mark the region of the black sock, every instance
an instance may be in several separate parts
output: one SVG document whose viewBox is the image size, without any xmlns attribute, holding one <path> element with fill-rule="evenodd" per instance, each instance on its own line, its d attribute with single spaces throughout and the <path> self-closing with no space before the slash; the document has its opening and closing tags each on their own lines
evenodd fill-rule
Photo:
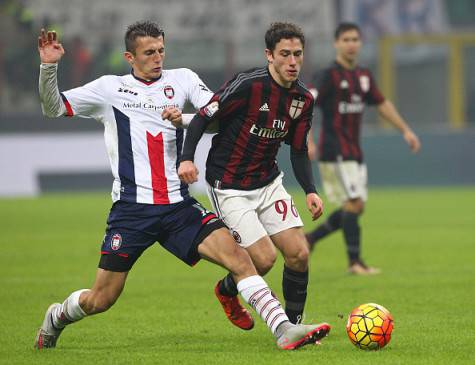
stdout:
<svg viewBox="0 0 475 365">
<path fill-rule="evenodd" d="M 221 280 L 219 287 L 219 291 L 221 295 L 232 297 L 238 295 L 238 290 L 231 273 L 227 273 L 229 274 Z"/>
<path fill-rule="evenodd" d="M 306 235 L 307 239 L 309 242 L 311 248 L 313 248 L 317 241 L 323 238 L 329 234 L 341 228 L 342 224 L 342 219 L 343 213 L 342 209 L 338 209 L 331 214 L 324 223 L 319 226 L 314 230 Z"/>
<path fill-rule="evenodd" d="M 308 276 L 308 271 L 304 272 L 299 272 L 292 270 L 285 266 L 284 265 L 283 276 L 283 293 L 285 301 L 285 311 L 291 322 L 295 324 L 301 321 L 307 296 Z"/>
<path fill-rule="evenodd" d="M 360 227 L 358 222 L 359 214 L 350 212 L 344 212 L 342 220 L 342 227 L 347 248 L 347 252 L 350 263 L 354 262 L 359 260 L 360 254 Z"/>
</svg>

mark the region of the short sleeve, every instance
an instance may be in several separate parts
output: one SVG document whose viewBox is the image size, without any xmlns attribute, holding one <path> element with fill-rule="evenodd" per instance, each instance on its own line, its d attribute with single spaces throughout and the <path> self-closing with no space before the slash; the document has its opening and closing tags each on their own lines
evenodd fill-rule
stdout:
<svg viewBox="0 0 475 365">
<path fill-rule="evenodd" d="M 383 95 L 379 89 L 375 80 L 371 72 L 368 71 L 368 75 L 367 76 L 369 80 L 369 88 L 368 92 L 366 96 L 366 103 L 369 105 L 378 105 L 382 103 L 385 99 Z"/>
<path fill-rule="evenodd" d="M 241 81 L 237 75 L 227 82 L 216 92 L 205 106 L 200 109 L 200 115 L 208 120 L 215 119 L 223 120 L 228 115 L 232 113 L 241 106 L 245 104 L 247 99 L 250 94 L 249 89 L 249 84 Z"/>
<path fill-rule="evenodd" d="M 188 69 L 187 70 L 187 96 L 188 100 L 192 103 L 195 108 L 198 109 L 206 105 L 210 100 L 213 95 L 213 93 L 200 78 L 196 73 Z"/>
<path fill-rule="evenodd" d="M 75 116 L 99 119 L 102 113 L 106 100 L 105 89 L 102 85 L 106 82 L 105 77 L 100 78 L 95 80 L 82 86 L 62 92 L 61 94 L 67 110 L 68 116 Z"/>
</svg>

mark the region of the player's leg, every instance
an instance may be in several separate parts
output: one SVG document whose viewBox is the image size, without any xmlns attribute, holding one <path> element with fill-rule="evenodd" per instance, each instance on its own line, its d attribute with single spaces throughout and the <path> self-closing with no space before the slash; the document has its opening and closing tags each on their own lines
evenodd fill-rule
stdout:
<svg viewBox="0 0 475 365">
<path fill-rule="evenodd" d="M 153 206 L 122 202 L 118 201 L 112 206 L 107 222 L 108 226 L 101 247 L 101 255 L 95 281 L 91 289 L 84 289 L 76 291 L 69 295 L 63 303 L 54 303 L 48 308 L 42 325 L 38 333 L 35 343 L 37 349 L 54 347 L 59 336 L 66 325 L 79 321 L 86 316 L 106 311 L 113 305 L 122 292 L 129 271 L 145 249 L 156 241 L 155 236 L 142 232 L 142 225 L 150 226 L 150 220 L 155 220 L 157 216 Z"/>
<path fill-rule="evenodd" d="M 114 272 L 105 270 L 98 268 L 95 283 L 91 289 L 84 289 L 78 290 L 70 294 L 62 303 L 55 303 L 51 305 L 46 312 L 43 323 L 37 334 L 35 345 L 36 349 L 51 348 L 55 347 L 58 339 L 65 326 L 78 321 L 87 316 L 103 312 L 110 308 L 115 302 L 122 292 L 127 276 L 127 272 Z"/>
<path fill-rule="evenodd" d="M 215 210 L 226 224 L 232 234 L 235 241 L 242 247 L 247 249 L 260 275 L 264 275 L 272 266 L 276 259 L 276 251 L 265 230 L 259 222 L 256 212 L 256 199 L 254 199 L 255 191 L 245 192 L 234 190 L 224 190 L 218 189 L 208 186 L 208 196 Z M 228 319 L 239 328 L 247 330 L 252 328 L 254 324 L 249 313 L 239 302 L 237 285 L 232 274 L 230 273 L 221 280 L 215 285 L 215 293 L 223 308 Z"/>
<path fill-rule="evenodd" d="M 341 171 L 339 163 L 328 163 L 322 162 L 318 164 L 322 183 L 327 199 L 331 202 L 340 204 L 344 201 L 348 199 L 348 196 L 345 189 L 345 185 L 343 184 Z M 306 238 L 312 251 L 318 242 L 330 234 L 336 231 L 342 227 L 343 211 L 341 207 L 331 213 L 324 223 L 318 225 L 313 231 L 306 233 Z"/>
<path fill-rule="evenodd" d="M 287 229 L 271 236 L 272 240 L 276 246 L 282 253 L 285 261 L 283 273 L 282 284 L 287 314 L 292 323 L 301 323 L 307 296 L 308 279 L 308 264 L 309 250 L 302 228 L 297 227 Z"/>
<path fill-rule="evenodd" d="M 361 231 L 359 222 L 359 218 L 363 213 L 367 196 L 367 177 L 366 166 L 353 161 L 347 161 L 337 165 L 341 172 L 341 180 L 342 184 L 345 188 L 347 199 L 343 202 L 342 209 L 342 229 L 345 242 L 347 248 L 347 252 L 349 263 L 349 267 L 348 271 L 353 274 L 378 274 L 380 270 L 366 265 L 361 258 Z"/>
<path fill-rule="evenodd" d="M 348 258 L 350 267 L 360 260 L 361 231 L 359 223 L 359 216 L 363 213 L 364 203 L 359 197 L 355 199 L 348 200 L 343 204 L 342 213 L 342 227 L 344 238 L 346 245 Z"/>
<path fill-rule="evenodd" d="M 279 301 L 274 295 L 262 277 L 258 275 L 247 252 L 236 244 L 226 228 L 221 228 L 210 233 L 198 246 L 198 252 L 203 258 L 220 265 L 229 271 L 233 276 L 240 294 L 262 318 L 277 339 L 277 345 L 283 349 L 294 349 L 318 341 L 327 335 L 330 330 L 329 324 L 309 325 L 295 325 L 291 324 Z"/>
<path fill-rule="evenodd" d="M 341 208 L 339 208 L 331 213 L 329 217 L 323 223 L 318 226 L 312 231 L 308 232 L 305 236 L 312 251 L 316 244 L 316 243 L 324 238 L 330 234 L 336 231 L 341 228 L 342 224 L 342 220 L 343 212 Z"/>
<path fill-rule="evenodd" d="M 309 250 L 307 242 L 301 228 L 303 224 L 298 212 L 290 196 L 282 185 L 282 178 L 278 177 L 271 184 L 267 186 L 260 205 L 259 214 L 259 219 L 263 226 L 270 236 L 274 245 L 280 250 L 284 257 L 285 262 L 283 274 L 282 286 L 285 303 L 286 312 L 288 316 L 293 323 L 297 323 L 302 320 L 302 316 L 307 294 L 308 278 L 308 266 Z"/>
</svg>

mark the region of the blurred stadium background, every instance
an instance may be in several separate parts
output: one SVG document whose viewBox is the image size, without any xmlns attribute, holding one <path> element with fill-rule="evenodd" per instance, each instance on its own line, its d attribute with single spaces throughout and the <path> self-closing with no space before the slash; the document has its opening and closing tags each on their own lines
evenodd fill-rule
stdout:
<svg viewBox="0 0 475 365">
<path fill-rule="evenodd" d="M 67 52 L 59 68 L 59 83 L 62 90 L 83 84 L 103 74 L 121 74 L 130 71 L 122 57 L 124 31 L 127 25 L 138 20 L 149 19 L 158 21 L 165 28 L 167 53 L 165 68 L 186 67 L 194 69 L 212 89 L 216 89 L 235 72 L 264 64 L 264 31 L 273 20 L 295 21 L 305 30 L 307 41 L 303 81 L 311 83 L 315 71 L 333 61 L 333 31 L 338 22 L 348 20 L 358 22 L 364 31 L 365 44 L 360 62 L 373 70 L 385 95 L 394 101 L 403 115 L 420 135 L 423 146 L 420 154 L 412 157 L 399 134 L 380 121 L 374 111 L 366 111 L 363 141 L 370 173 L 369 180 L 372 186 L 436 186 L 475 185 L 475 0 L 217 0 L 139 0 L 132 2 L 124 0 L 1 0 L 0 5 L 0 170 L 0 196 L 36 195 L 42 192 L 77 190 L 109 190 L 112 179 L 102 139 L 102 125 L 92 120 L 62 118 L 49 121 L 41 115 L 37 87 L 39 61 L 36 48 L 38 30 L 43 27 L 57 30 Z M 279 157 L 283 171 L 290 171 L 286 148 Z M 288 172 L 288 184 L 297 184 Z"/>
</svg>

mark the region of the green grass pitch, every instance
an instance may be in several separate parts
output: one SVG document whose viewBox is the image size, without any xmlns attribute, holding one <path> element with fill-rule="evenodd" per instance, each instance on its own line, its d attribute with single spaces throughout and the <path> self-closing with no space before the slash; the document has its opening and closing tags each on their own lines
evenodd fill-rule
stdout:
<svg viewBox="0 0 475 365">
<path fill-rule="evenodd" d="M 99 249 L 110 204 L 108 193 L 48 195 L 35 199 L 0 199 L 0 306 L 0 364 L 287 364 L 475 364 L 475 188 L 448 189 L 373 189 L 362 221 L 363 255 L 367 262 L 382 268 L 383 274 L 373 277 L 354 277 L 346 274 L 346 258 L 341 233 L 337 233 L 321 242 L 311 257 L 311 272 L 305 321 L 328 322 L 333 326 L 330 336 L 319 346 L 308 346 L 294 353 L 277 350 L 270 332 L 259 319 L 253 331 L 245 332 L 233 327 L 227 320 L 213 294 L 214 283 L 226 272 L 203 261 L 194 268 L 187 267 L 157 245 L 147 251 L 131 272 L 124 292 L 112 310 L 67 327 L 54 350 L 34 351 L 32 343 L 49 303 L 62 300 L 73 290 L 89 287 L 93 281 L 99 256 Z M 395 321 L 392 341 L 379 352 L 364 352 L 354 347 L 348 339 L 345 330 L 346 317 L 353 307 L 366 302 L 380 303 L 392 311 Z M 265 278 L 280 298 L 282 259 Z M 297 191 L 293 193 L 308 230 L 314 226 L 304 206 L 303 194 Z M 326 215 L 333 207 L 326 205 Z"/>
</svg>

